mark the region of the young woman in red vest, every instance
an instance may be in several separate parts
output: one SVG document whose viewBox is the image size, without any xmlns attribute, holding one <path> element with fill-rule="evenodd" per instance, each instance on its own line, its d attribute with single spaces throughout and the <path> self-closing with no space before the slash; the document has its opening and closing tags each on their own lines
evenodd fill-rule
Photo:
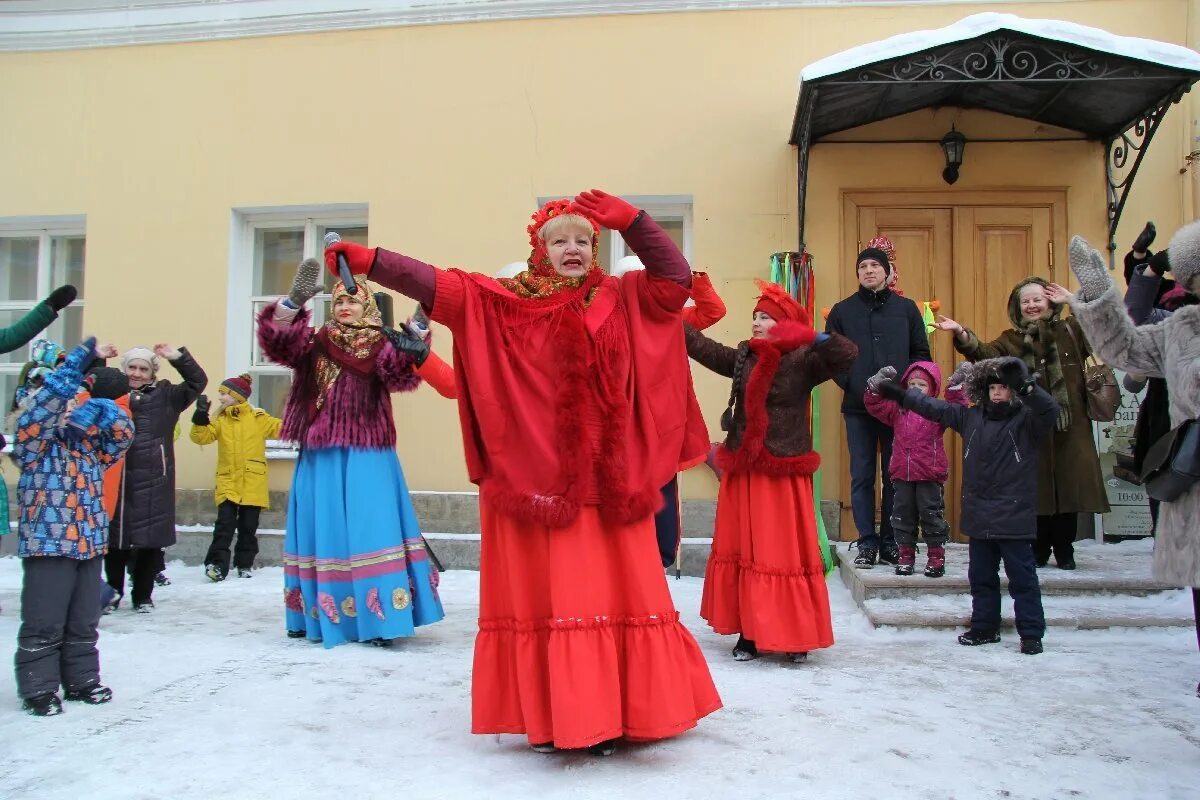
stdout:
<svg viewBox="0 0 1200 800">
<path fill-rule="evenodd" d="M 839 334 L 817 334 L 800 304 L 776 285 L 758 282 L 762 292 L 753 311 L 752 338 L 735 348 L 715 342 L 692 328 L 685 329 L 688 354 L 706 368 L 733 379 L 729 405 L 721 421 L 727 436 L 715 459 L 723 472 L 718 496 L 712 553 L 707 564 L 701 614 L 718 634 L 740 634 L 732 655 L 739 660 L 752 660 L 762 651 L 786 653 L 792 661 L 804 661 L 809 651 L 833 645 L 831 618 L 816 525 L 812 477 L 821 459 L 812 449 L 809 414 L 810 393 L 815 386 L 849 369 L 858 354 L 855 344 Z"/>
<path fill-rule="evenodd" d="M 326 265 L 335 272 L 340 254 L 352 271 L 415 299 L 454 334 L 454 368 L 469 478 L 479 485 L 482 534 L 480 617 L 474 657 L 472 732 L 525 734 L 535 751 L 582 747 L 608 756 L 618 739 L 651 740 L 678 735 L 721 705 L 701 652 L 675 610 L 656 551 L 653 519 L 662 487 L 681 466 L 707 451 L 707 430 L 687 424 L 694 401 L 679 314 L 689 296 L 691 268 L 663 230 L 649 216 L 617 198 L 595 191 L 544 205 L 528 228 L 532 250 L 527 270 L 508 280 L 433 266 L 387 250 L 339 242 L 326 250 Z M 648 268 L 617 280 L 597 266 L 598 224 L 619 231 Z"/>
</svg>

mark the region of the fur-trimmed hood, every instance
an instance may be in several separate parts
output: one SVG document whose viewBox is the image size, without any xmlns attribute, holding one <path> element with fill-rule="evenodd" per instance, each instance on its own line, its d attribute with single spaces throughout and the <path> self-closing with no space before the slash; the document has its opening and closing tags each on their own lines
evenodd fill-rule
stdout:
<svg viewBox="0 0 1200 800">
<path fill-rule="evenodd" d="M 977 362 L 960 365 L 960 369 L 966 370 L 967 375 L 962 384 L 963 391 L 971 405 L 982 406 L 988 402 L 989 392 L 989 385 L 998 382 L 999 368 L 1005 363 L 1020 360 L 1013 357 L 1001 357 L 981 360 Z M 1012 403 L 1019 405 L 1019 401 L 1015 396 Z"/>
<path fill-rule="evenodd" d="M 1020 305 L 1020 291 L 1027 286 L 1035 284 L 1040 286 L 1044 289 L 1049 286 L 1049 282 L 1040 277 L 1032 276 L 1022 280 L 1015 285 L 1010 294 L 1007 308 L 1010 321 L 1015 329 L 1019 331 L 1024 329 L 1026 322 L 1021 312 Z M 1064 306 L 1050 302 L 1050 320 L 1059 320 Z"/>
</svg>

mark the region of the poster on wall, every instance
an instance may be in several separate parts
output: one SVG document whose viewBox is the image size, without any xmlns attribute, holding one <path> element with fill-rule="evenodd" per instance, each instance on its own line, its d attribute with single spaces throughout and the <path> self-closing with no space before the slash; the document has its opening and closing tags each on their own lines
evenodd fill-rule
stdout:
<svg viewBox="0 0 1200 800">
<path fill-rule="evenodd" d="M 1095 424 L 1102 476 L 1112 511 L 1102 516 L 1102 531 L 1105 536 L 1136 537 L 1150 536 L 1151 520 L 1146 494 L 1143 487 L 1136 483 L 1133 465 L 1133 437 L 1140 404 L 1145 395 L 1145 389 L 1136 394 L 1126 391 L 1123 384 L 1125 373 L 1114 369 L 1121 389 L 1121 402 L 1113 422 Z"/>
</svg>

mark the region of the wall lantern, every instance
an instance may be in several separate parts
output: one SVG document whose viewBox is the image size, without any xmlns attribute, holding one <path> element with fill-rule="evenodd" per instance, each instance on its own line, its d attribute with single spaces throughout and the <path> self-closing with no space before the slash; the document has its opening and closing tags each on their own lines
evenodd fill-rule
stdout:
<svg viewBox="0 0 1200 800">
<path fill-rule="evenodd" d="M 967 141 L 965 136 L 955 130 L 952 125 L 952 130 L 944 135 L 940 143 L 945 155 L 946 163 L 942 176 L 947 184 L 953 184 L 959 179 L 959 168 L 962 164 L 965 147 Z"/>
</svg>

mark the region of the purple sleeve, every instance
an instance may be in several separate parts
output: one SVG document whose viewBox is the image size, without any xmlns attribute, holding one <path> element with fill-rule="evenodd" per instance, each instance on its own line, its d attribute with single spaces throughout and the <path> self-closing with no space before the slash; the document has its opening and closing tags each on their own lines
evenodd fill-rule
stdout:
<svg viewBox="0 0 1200 800">
<path fill-rule="evenodd" d="M 427 311 L 433 307 L 435 294 L 436 268 L 426 263 L 379 247 L 376 252 L 376 257 L 368 278 L 387 288 L 397 291 L 421 303 Z"/>
<path fill-rule="evenodd" d="M 1154 318 L 1153 305 L 1159 288 L 1161 284 L 1161 278 L 1153 272 L 1146 269 L 1134 269 L 1132 273 L 1124 300 L 1126 309 L 1135 325 L 1153 324 L 1161 320 Z"/>
<path fill-rule="evenodd" d="M 629 247 L 639 258 L 650 275 L 669 280 L 685 288 L 690 289 L 692 282 L 691 268 L 686 259 L 663 229 L 646 212 L 641 212 L 635 221 L 622 235 Z"/>
</svg>

